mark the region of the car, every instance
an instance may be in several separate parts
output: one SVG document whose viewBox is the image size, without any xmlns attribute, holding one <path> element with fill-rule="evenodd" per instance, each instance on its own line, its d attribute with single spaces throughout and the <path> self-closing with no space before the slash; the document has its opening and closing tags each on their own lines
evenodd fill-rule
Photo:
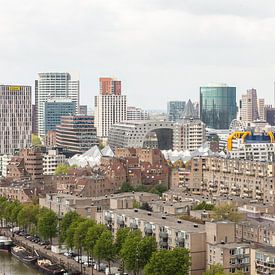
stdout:
<svg viewBox="0 0 275 275">
<path fill-rule="evenodd" d="M 97 262 L 94 266 L 94 269 L 100 272 L 105 272 L 106 268 L 107 268 L 107 264 L 102 263 L 101 262 L 99 266 Z"/>
</svg>

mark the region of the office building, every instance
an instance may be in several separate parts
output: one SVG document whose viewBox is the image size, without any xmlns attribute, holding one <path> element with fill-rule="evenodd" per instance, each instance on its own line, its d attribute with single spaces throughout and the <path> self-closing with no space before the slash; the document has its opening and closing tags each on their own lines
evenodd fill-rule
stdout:
<svg viewBox="0 0 275 275">
<path fill-rule="evenodd" d="M 148 111 L 143 110 L 140 108 L 129 106 L 127 108 L 127 120 L 147 120 L 149 119 L 149 115 Z"/>
<path fill-rule="evenodd" d="M 0 85 L 0 154 L 13 154 L 16 150 L 24 148 L 31 146 L 32 122 L 32 109 L 31 86 L 22 86 Z"/>
<path fill-rule="evenodd" d="M 191 101 L 189 100 L 186 106 L 183 114 L 183 118 L 181 122 L 175 123 L 174 127 L 173 140 L 173 149 L 179 151 L 183 151 L 187 150 L 194 151 L 198 149 L 206 141 L 206 137 L 205 124 L 200 120 L 196 118 L 196 113 L 193 105 Z"/>
<path fill-rule="evenodd" d="M 217 85 L 213 85 L 205 86 L 200 88 L 200 119 L 205 123 L 207 128 L 222 129 L 228 129 L 230 124 L 232 120 L 236 118 L 237 109 L 236 102 L 236 87 L 230 87 L 225 84 L 219 84 Z"/>
<path fill-rule="evenodd" d="M 259 98 L 257 104 L 258 102 L 258 112 L 259 118 L 260 120 L 264 120 L 265 118 L 265 102 L 264 98 Z"/>
<path fill-rule="evenodd" d="M 32 106 L 32 132 L 33 134 L 37 134 L 37 122 L 36 124 L 37 118 L 36 119 L 37 112 L 36 106 L 34 103 Z"/>
<path fill-rule="evenodd" d="M 59 99 L 48 99 L 44 104 L 44 115 L 45 133 L 43 134 L 47 135 L 48 131 L 55 130 L 56 130 L 56 126 L 60 124 L 60 118 L 63 116 L 70 116 L 75 115 L 76 107 L 76 103 L 71 100 L 72 99 L 66 98 L 61 98 Z"/>
<path fill-rule="evenodd" d="M 112 125 L 118 123 L 127 119 L 127 106 L 126 95 L 121 95 L 121 82 L 111 78 L 99 78 L 100 88 L 100 94 L 97 96 L 95 96 L 95 125 L 97 132 L 97 136 L 101 138 L 106 140 L 109 134 L 109 130 Z"/>
<path fill-rule="evenodd" d="M 264 111 L 264 119 L 269 125 L 274 126 L 275 126 L 275 108 L 274 108 L 271 106 L 265 106 Z"/>
<path fill-rule="evenodd" d="M 87 105 L 80 105 L 79 110 L 79 114 L 82 115 L 88 115 L 88 110 Z"/>
<path fill-rule="evenodd" d="M 70 152 L 83 153 L 88 150 L 92 147 L 97 144 L 96 130 L 94 126 L 94 116 L 85 116 L 77 115 L 75 116 L 67 116 L 61 117 L 61 123 L 56 128 L 56 144 L 57 146 L 65 149 Z"/>
<path fill-rule="evenodd" d="M 251 89 L 246 91 L 248 92 L 242 96 L 240 102 L 240 107 L 239 105 L 240 113 L 240 120 L 242 120 L 248 122 L 252 122 L 258 119 L 259 118 L 258 107 L 257 93 L 256 89 Z"/>
<path fill-rule="evenodd" d="M 167 104 L 167 116 L 169 121 L 171 121 L 175 122 L 179 121 L 183 119 L 183 113 L 185 108 L 186 102 L 184 101 L 169 101 Z"/>
<path fill-rule="evenodd" d="M 35 104 L 37 107 L 37 120 L 38 136 L 45 136 L 45 122 L 44 113 L 45 103 L 50 99 L 62 99 L 67 98 L 72 100 L 75 104 L 76 108 L 75 113 L 78 113 L 79 107 L 79 95 L 80 83 L 78 77 L 66 72 L 62 73 L 48 72 L 50 73 L 39 73 L 38 78 L 35 82 Z"/>
</svg>

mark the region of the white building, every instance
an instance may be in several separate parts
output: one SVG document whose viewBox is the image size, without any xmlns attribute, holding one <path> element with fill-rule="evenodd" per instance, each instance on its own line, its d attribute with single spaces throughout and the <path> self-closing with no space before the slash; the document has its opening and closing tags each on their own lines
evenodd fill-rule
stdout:
<svg viewBox="0 0 275 275">
<path fill-rule="evenodd" d="M 64 164 L 66 160 L 65 156 L 63 154 L 59 154 L 58 150 L 49 150 L 48 153 L 43 155 L 43 174 L 46 175 L 54 175 L 55 173 L 56 167 L 60 164 Z"/>
<path fill-rule="evenodd" d="M 114 124 L 127 120 L 127 102 L 126 95 L 121 95 L 121 86 L 116 91 L 116 85 L 113 83 L 119 83 L 121 82 L 111 79 L 107 78 L 110 83 L 108 83 L 111 88 L 108 90 L 100 78 L 100 95 L 95 96 L 95 114 L 94 112 L 95 120 L 95 126 L 97 130 L 97 136 L 104 139 L 108 138 L 109 132 L 110 127 Z"/>
<path fill-rule="evenodd" d="M 22 86 L 0 85 L 0 154 L 13 154 L 15 150 L 16 150 L 28 147 L 31 145 L 32 121 L 32 109 L 31 86 Z"/>
<path fill-rule="evenodd" d="M 273 143 L 242 143 L 240 140 L 233 150 L 229 152 L 230 157 L 233 158 L 247 160 L 265 162 L 273 162 L 275 159 L 275 144 Z"/>
<path fill-rule="evenodd" d="M 257 93 L 256 89 L 249 89 L 251 90 L 247 90 L 247 93 L 242 95 L 240 102 L 239 111 L 240 109 L 240 120 L 242 120 L 248 122 L 253 122 L 253 121 L 258 119 L 259 118 L 257 100 Z"/>
<path fill-rule="evenodd" d="M 197 114 L 191 101 L 189 100 L 185 108 L 182 122 L 176 123 L 174 128 L 173 139 L 173 149 L 175 150 L 182 151 L 186 150 L 193 151 L 197 150 L 206 141 L 206 137 L 205 124 L 200 120 L 196 118 Z"/>
<path fill-rule="evenodd" d="M 140 108 L 129 106 L 127 108 L 127 120 L 136 120 L 134 121 L 141 120 L 147 120 L 149 119 L 149 115 L 148 111 L 144 110 Z"/>
<path fill-rule="evenodd" d="M 62 99 L 67 98 L 72 100 L 76 105 L 76 113 L 78 113 L 79 105 L 79 96 L 80 84 L 79 77 L 66 72 L 60 73 L 52 72 L 47 73 L 38 73 L 38 78 L 35 83 L 35 103 L 37 107 L 37 118 L 38 136 L 45 136 L 44 108 L 45 103 L 49 98 Z"/>
<path fill-rule="evenodd" d="M 7 165 L 9 164 L 9 160 L 10 161 L 12 156 L 10 155 L 1 155 L 0 158 L 0 177 L 3 176 L 1 177 L 6 177 L 7 175 Z"/>
</svg>

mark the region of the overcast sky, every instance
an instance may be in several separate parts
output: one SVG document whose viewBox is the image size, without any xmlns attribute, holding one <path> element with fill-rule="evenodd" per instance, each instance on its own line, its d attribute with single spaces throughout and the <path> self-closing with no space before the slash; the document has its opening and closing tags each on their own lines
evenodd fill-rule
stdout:
<svg viewBox="0 0 275 275">
<path fill-rule="evenodd" d="M 273 103 L 273 82 L 275 78 L 275 0 L 269 0 L 65 0 L 0 0 L 1 11 L 0 20 L 0 82 L 4 84 L 34 84 L 37 72 L 50 71 L 68 71 L 79 72 L 81 83 L 81 102 L 93 107 L 93 98 L 98 92 L 98 76 L 115 76 L 122 81 L 123 92 L 128 96 L 129 105 L 134 105 L 149 109 L 165 109 L 167 100 L 199 100 L 199 87 L 207 83 L 220 82 L 236 86 L 239 95 L 248 88 L 257 88 L 259 97 L 265 97 L 268 103 Z"/>
</svg>

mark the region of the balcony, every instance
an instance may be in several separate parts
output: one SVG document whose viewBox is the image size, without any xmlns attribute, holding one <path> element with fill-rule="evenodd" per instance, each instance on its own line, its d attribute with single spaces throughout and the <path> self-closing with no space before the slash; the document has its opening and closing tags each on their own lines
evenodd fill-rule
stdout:
<svg viewBox="0 0 275 275">
<path fill-rule="evenodd" d="M 146 236 L 151 236 L 153 234 L 153 230 L 152 227 L 147 226 L 144 228 L 144 232 Z"/>
<path fill-rule="evenodd" d="M 117 223 L 120 227 L 124 227 L 125 225 L 125 223 L 123 219 L 122 218 L 118 218 L 120 219 L 117 219 Z"/>
<path fill-rule="evenodd" d="M 133 222 L 131 223 L 130 224 L 130 228 L 134 230 L 138 229 L 138 224 Z"/>
</svg>

